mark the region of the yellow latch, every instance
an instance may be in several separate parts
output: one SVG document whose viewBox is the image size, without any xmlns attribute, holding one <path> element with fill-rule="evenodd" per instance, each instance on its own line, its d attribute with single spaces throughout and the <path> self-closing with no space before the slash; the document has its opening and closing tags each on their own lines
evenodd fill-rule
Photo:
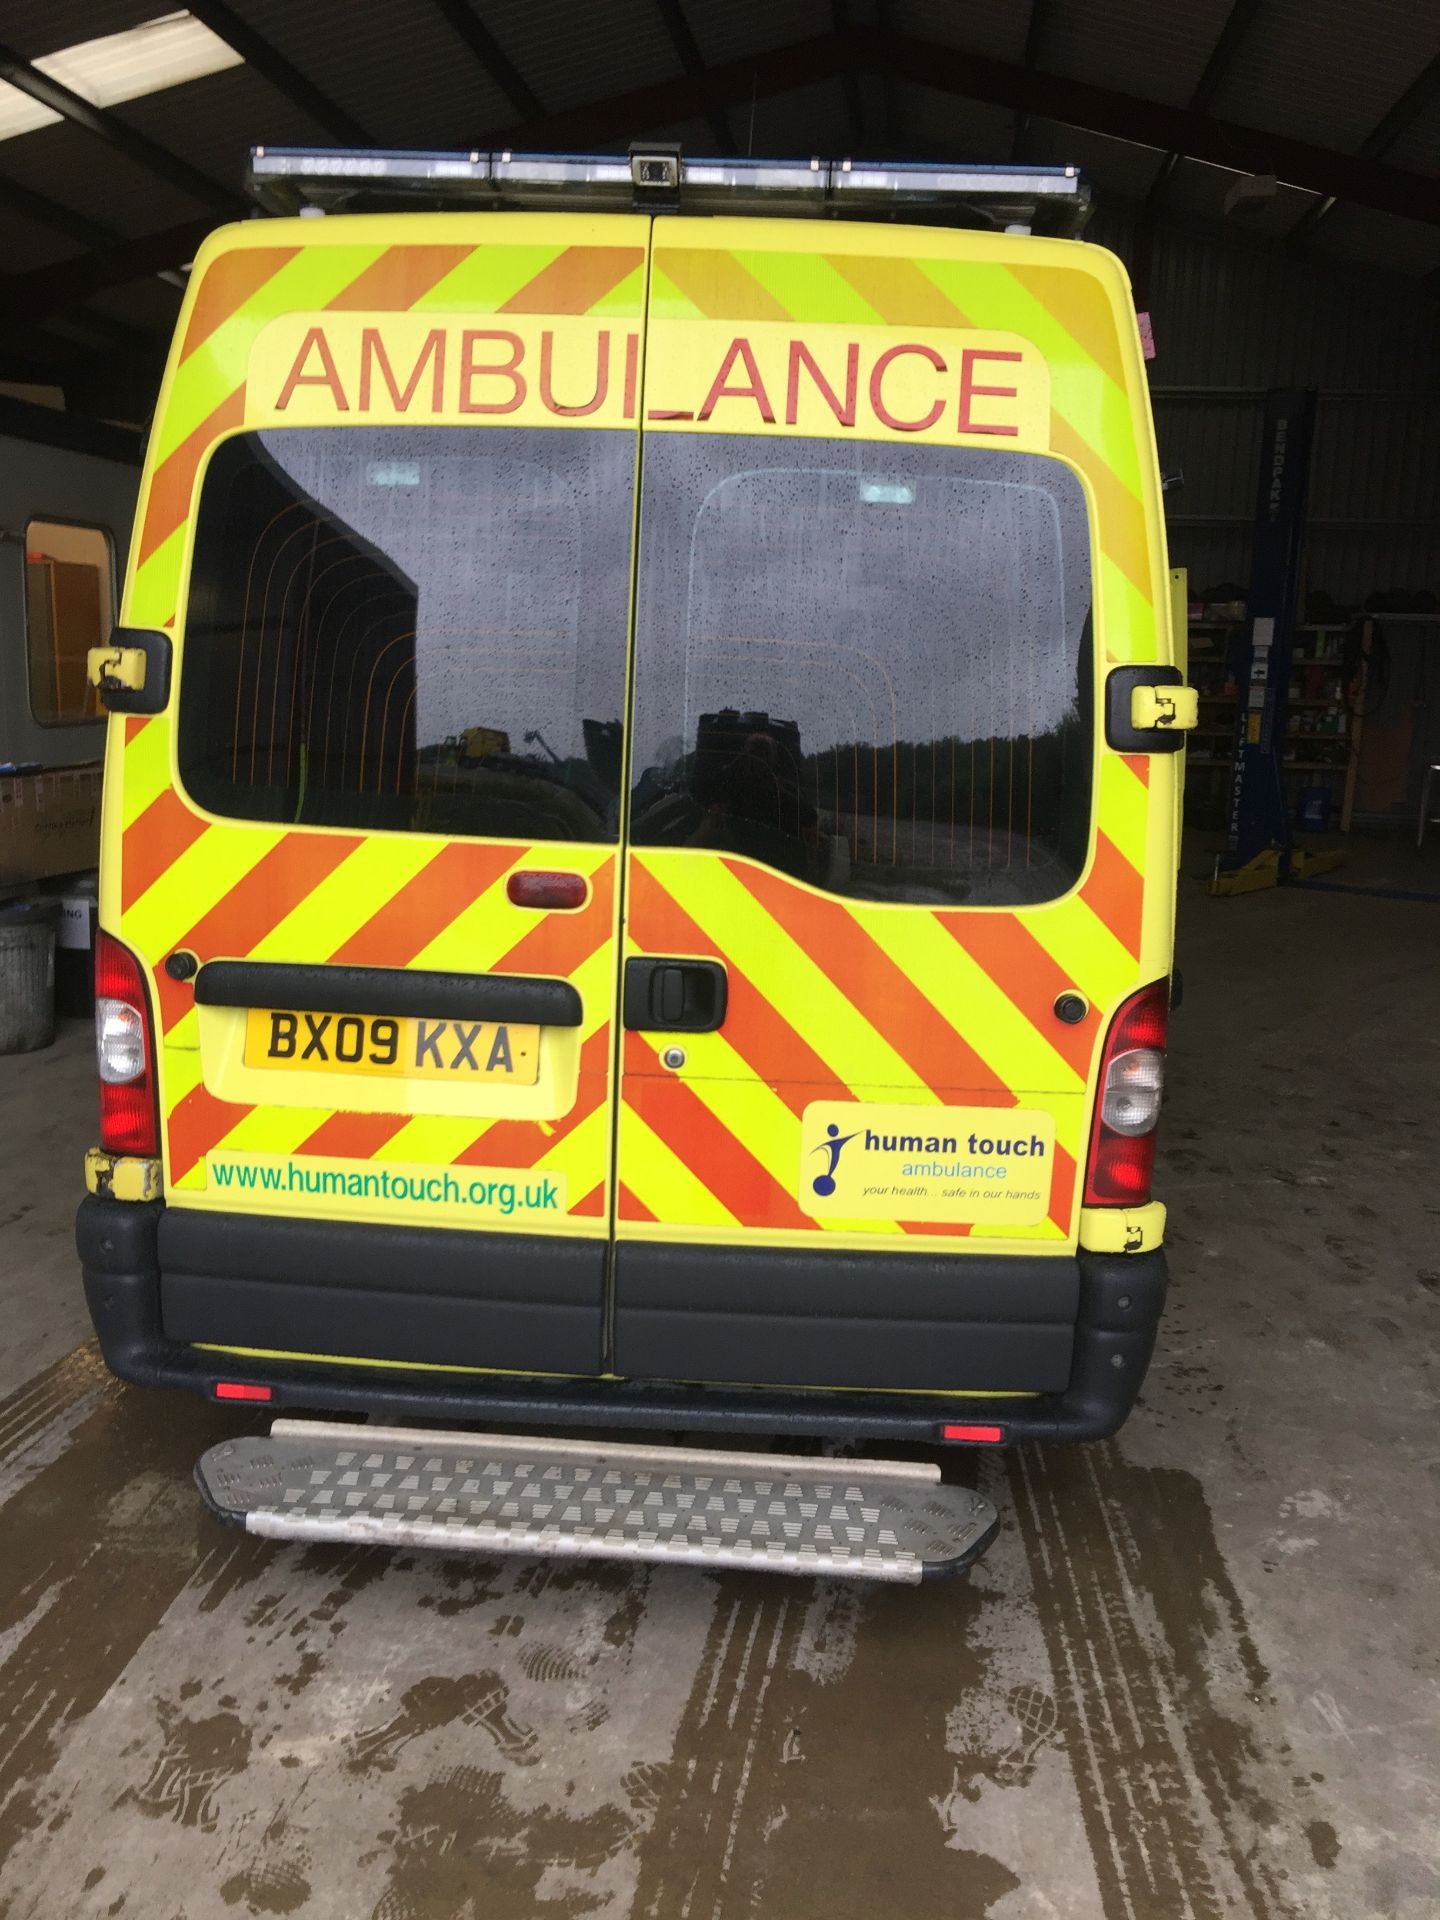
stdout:
<svg viewBox="0 0 1440 1920">
<path fill-rule="evenodd" d="M 89 649 L 87 655 L 87 677 L 89 684 L 103 692 L 115 689 L 124 689 L 136 692 L 144 690 L 147 661 L 145 652 L 139 647 L 104 646 Z"/>
<path fill-rule="evenodd" d="M 133 1202 L 144 1202 L 160 1198 L 163 1190 L 162 1167 L 159 1158 L 114 1155 L 100 1148 L 91 1147 L 85 1154 L 86 1185 L 89 1192 L 102 1198 Z"/>
<path fill-rule="evenodd" d="M 1138 730 L 1191 730 L 1199 724 L 1198 690 L 1186 686 L 1164 685 L 1142 685 L 1134 687 L 1131 694 L 1131 726 Z"/>
<path fill-rule="evenodd" d="M 1163 1244 L 1167 1208 L 1160 1202 L 1150 1202 L 1142 1205 L 1125 1207 L 1081 1207 L 1079 1237 L 1081 1246 L 1091 1251 L 1119 1254 L 1149 1251 Z"/>
</svg>

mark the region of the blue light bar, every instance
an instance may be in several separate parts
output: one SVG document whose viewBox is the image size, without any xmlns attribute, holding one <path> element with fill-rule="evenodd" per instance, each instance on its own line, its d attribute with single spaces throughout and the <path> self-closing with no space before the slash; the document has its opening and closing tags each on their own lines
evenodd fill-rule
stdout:
<svg viewBox="0 0 1440 1920">
<path fill-rule="evenodd" d="M 380 151 L 259 147 L 252 149 L 246 186 L 263 210 L 276 214 L 470 207 L 790 215 L 804 217 L 910 217 L 1017 232 L 1043 231 L 1073 237 L 1082 231 L 1090 209 L 1090 191 L 1077 167 L 966 166 L 836 160 L 687 159 L 676 146 L 635 146 L 628 155 L 548 155 L 477 149 L 466 152 Z"/>
</svg>

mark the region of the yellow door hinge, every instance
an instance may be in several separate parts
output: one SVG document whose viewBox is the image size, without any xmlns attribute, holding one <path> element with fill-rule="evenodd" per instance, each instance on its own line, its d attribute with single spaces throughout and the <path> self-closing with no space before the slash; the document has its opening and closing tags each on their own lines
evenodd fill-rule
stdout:
<svg viewBox="0 0 1440 1920">
<path fill-rule="evenodd" d="M 1133 688 L 1131 695 L 1131 725 L 1138 730 L 1191 730 L 1199 724 L 1198 690 L 1185 686 L 1161 685 L 1143 685 Z"/>
<path fill-rule="evenodd" d="M 89 1192 L 102 1198 L 133 1202 L 144 1202 L 161 1198 L 163 1190 L 162 1167 L 159 1158 L 114 1155 L 100 1148 L 91 1147 L 85 1154 L 86 1185 Z"/>
</svg>

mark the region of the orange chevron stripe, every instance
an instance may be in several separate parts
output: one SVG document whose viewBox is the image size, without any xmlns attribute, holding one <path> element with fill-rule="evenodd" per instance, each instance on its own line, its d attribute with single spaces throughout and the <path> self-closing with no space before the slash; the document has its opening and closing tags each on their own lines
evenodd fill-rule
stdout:
<svg viewBox="0 0 1440 1920">
<path fill-rule="evenodd" d="M 654 263 L 706 317 L 763 320 L 783 320 L 791 318 L 789 312 L 733 254 L 722 249 L 656 248 Z"/>
<path fill-rule="evenodd" d="M 868 1022 L 906 1062 L 918 1080 L 938 1093 L 961 1087 L 993 1095 L 997 1104 L 1015 1105 L 1016 1097 L 846 909 L 809 895 L 763 869 L 727 860 L 725 864 L 777 923 L 810 955 Z"/>
<path fill-rule="evenodd" d="M 640 247 L 615 247 L 580 245 L 570 246 L 502 304 L 500 312 L 544 314 L 582 314 L 592 308 L 644 262 L 644 249 Z"/>
<path fill-rule="evenodd" d="M 390 247 L 326 304 L 329 311 L 401 311 L 409 308 L 478 249 L 472 246 L 404 245 Z"/>
<path fill-rule="evenodd" d="M 127 745 L 135 740 L 151 722 L 151 716 L 126 716 L 124 738 Z"/>
<path fill-rule="evenodd" d="M 322 1155 L 365 1160 L 374 1157 L 388 1140 L 406 1124 L 410 1116 L 368 1113 L 335 1112 L 292 1150 L 296 1154 Z"/>
<path fill-rule="evenodd" d="M 819 1231 L 817 1222 L 803 1213 L 787 1185 L 714 1115 L 688 1085 L 674 1076 L 636 1080 L 626 1091 L 627 1102 L 735 1218 L 750 1227 Z"/>
<path fill-rule="evenodd" d="M 527 930 L 520 940 L 495 962 L 489 971 L 547 975 L 567 979 L 612 937 L 612 911 L 614 888 L 614 865 L 613 858 L 591 876 L 591 897 L 579 912 L 551 912 Z"/>
<path fill-rule="evenodd" d="M 1057 410 L 1051 408 L 1050 443 L 1052 450 L 1078 467 L 1091 482 L 1099 503 L 1103 551 L 1133 584 L 1147 603 L 1151 600 L 1150 559 L 1143 512 L 1139 499 L 1129 490 L 1112 469 L 1068 423 Z"/>
<path fill-rule="evenodd" d="M 207 829 L 210 824 L 181 800 L 173 788 L 167 787 L 125 830 L 122 842 L 122 913 L 129 909 Z"/>
<path fill-rule="evenodd" d="M 638 860 L 631 867 L 629 933 L 634 944 L 651 954 L 714 955 L 727 966 L 728 1004 L 723 1035 L 759 1079 L 769 1083 L 798 1117 L 810 1101 L 823 1098 L 849 1100 L 850 1091 L 734 963 L 691 919 Z M 638 1035 L 627 1035 L 626 1071 L 655 1071 L 654 1059 Z M 633 1059 L 628 1047 L 634 1042 Z"/>
<path fill-rule="evenodd" d="M 316 835 L 292 832 L 270 848 L 209 912 L 176 939 L 174 944 L 194 951 L 199 959 L 244 956 L 354 851 L 362 842 L 359 837 L 344 835 Z M 155 974 L 163 1028 L 167 1033 L 194 1004 L 189 984 L 173 982 L 161 967 Z"/>
<path fill-rule="evenodd" d="M 1143 879 L 1139 872 L 1105 833 L 1097 830 L 1095 855 L 1091 871 L 1079 895 L 1137 960 L 1140 956 L 1143 909 Z"/>
<path fill-rule="evenodd" d="M 179 358 L 182 363 L 269 279 L 300 252 L 299 247 L 273 248 L 239 248 L 222 255 L 209 268 L 199 286 Z"/>
<path fill-rule="evenodd" d="M 658 1223 L 658 1219 L 622 1181 L 618 1189 L 618 1214 L 621 1219 L 640 1222 Z"/>
<path fill-rule="evenodd" d="M 1051 1203 L 1047 1216 L 1064 1234 L 1068 1234 L 1078 1169 L 1077 1161 L 1058 1141 L 1055 1150 L 1055 1163 L 1051 1191 Z"/>
<path fill-rule="evenodd" d="M 1150 778 L 1150 761 L 1148 755 L 1121 755 L 1123 762 L 1142 784 L 1148 786 Z"/>
<path fill-rule="evenodd" d="M 897 259 L 850 256 L 826 256 L 827 263 L 891 326 L 931 325 L 972 328 L 973 322 L 915 263 Z"/>
<path fill-rule="evenodd" d="M 136 565 L 142 565 L 189 516 L 196 472 L 204 455 L 216 437 L 244 424 L 245 388 L 243 383 L 231 392 L 157 467 L 152 478 Z"/>
<path fill-rule="evenodd" d="M 513 864 L 522 849 L 452 842 L 441 849 L 427 865 L 388 900 L 351 936 L 329 955 L 330 962 L 360 965 L 404 966 Z"/>
<path fill-rule="evenodd" d="M 570 1215 L 589 1216 L 603 1216 L 606 1210 L 607 1198 L 605 1182 L 600 1182 L 579 1200 L 573 1203 L 569 1209 Z"/>
<path fill-rule="evenodd" d="M 941 914 L 936 916 L 950 934 L 1079 1077 L 1087 1077 L 1100 1027 L 1100 1010 L 1090 1006 L 1083 1022 L 1069 1026 L 1055 1016 L 1054 1005 L 1061 993 L 1075 991 L 1075 984 L 1029 930 L 1020 916 L 981 914 L 965 915 Z"/>
<path fill-rule="evenodd" d="M 1087 273 L 1067 268 L 1039 268 L 1012 264 L 1007 267 L 1011 277 L 1030 292 L 1081 348 L 1121 390 L 1125 390 L 1125 377 L 1113 315 L 1101 283 Z"/>
<path fill-rule="evenodd" d="M 176 1105 L 170 1114 L 167 1128 L 170 1154 L 170 1180 L 172 1184 L 182 1178 L 252 1110 L 252 1106 L 220 1101 L 202 1083 L 194 1087 Z"/>
<path fill-rule="evenodd" d="M 552 1122 L 505 1120 L 492 1123 L 455 1157 L 455 1165 L 501 1165 L 511 1167 L 528 1167 L 591 1116 L 609 1097 L 610 1067 L 610 1029 L 608 1023 L 591 1034 L 582 1047 L 575 1100 L 570 1110 Z"/>
<path fill-rule="evenodd" d="M 921 1237 L 939 1236 L 944 1237 L 968 1237 L 974 1233 L 974 1224 L 967 1222 L 912 1222 L 902 1221 L 898 1223 L 905 1233 Z"/>
</svg>

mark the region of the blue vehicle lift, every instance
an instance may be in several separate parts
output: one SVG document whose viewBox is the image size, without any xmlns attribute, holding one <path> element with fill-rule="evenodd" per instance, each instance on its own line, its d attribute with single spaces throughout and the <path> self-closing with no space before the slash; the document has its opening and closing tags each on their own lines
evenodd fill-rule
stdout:
<svg viewBox="0 0 1440 1920">
<path fill-rule="evenodd" d="M 1284 389 L 1267 394 L 1257 499 L 1252 568 L 1243 653 L 1236 663 L 1237 709 L 1232 774 L 1227 803 L 1227 838 L 1224 850 L 1217 854 L 1211 884 L 1212 894 L 1246 893 L 1332 869 L 1344 858 L 1340 853 L 1307 853 L 1295 844 L 1282 767 L 1316 399 L 1314 390 Z"/>
</svg>

